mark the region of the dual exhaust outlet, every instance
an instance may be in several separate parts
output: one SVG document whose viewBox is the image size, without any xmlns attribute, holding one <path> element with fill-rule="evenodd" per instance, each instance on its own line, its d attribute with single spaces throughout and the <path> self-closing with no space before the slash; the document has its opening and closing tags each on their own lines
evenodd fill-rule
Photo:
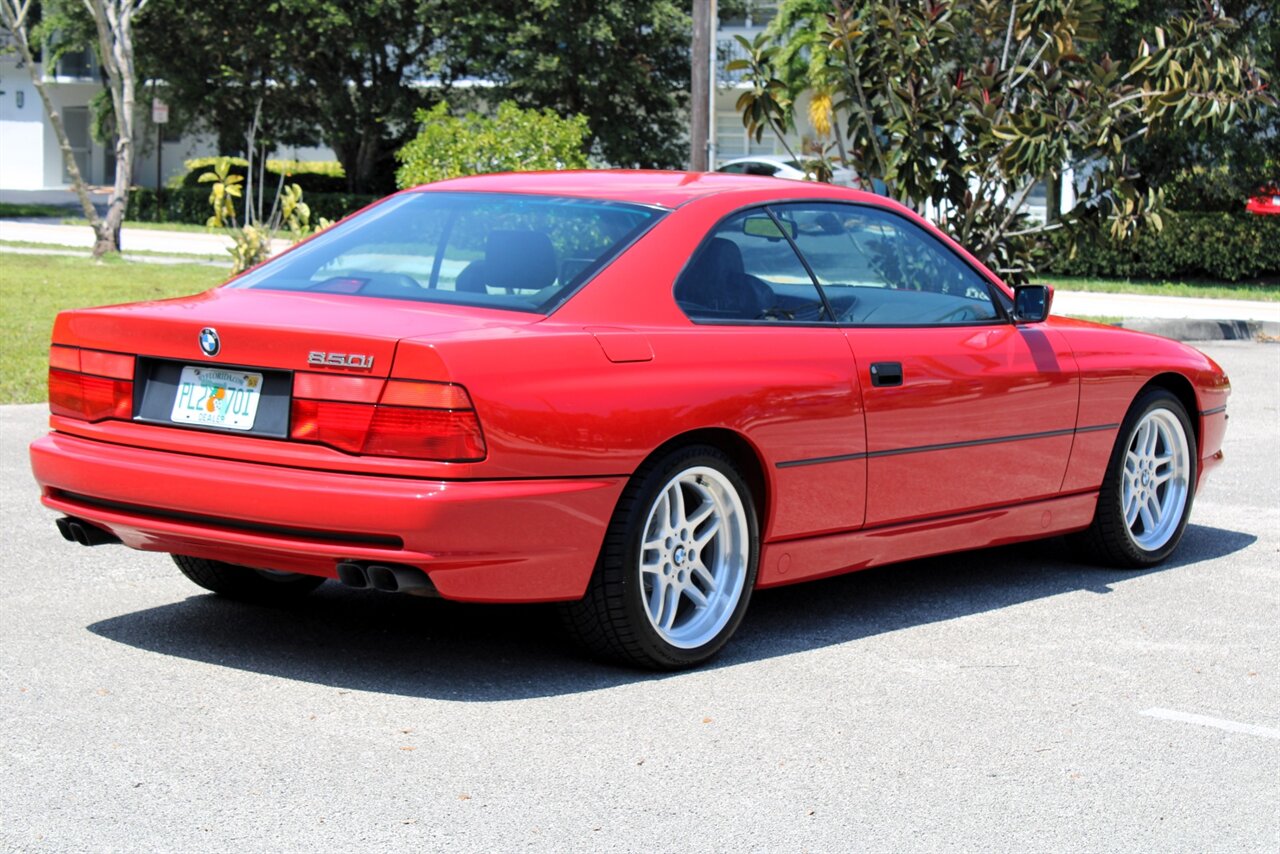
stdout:
<svg viewBox="0 0 1280 854">
<path fill-rule="evenodd" d="M 83 546 L 91 546 L 121 543 L 120 539 L 112 533 L 89 522 L 72 517 L 60 517 L 55 523 L 61 535 L 69 542 L 76 542 Z"/>
<path fill-rule="evenodd" d="M 391 564 L 382 564 L 353 561 L 342 561 L 337 564 L 338 579 L 346 586 L 359 589 L 373 589 L 385 592 L 399 592 L 422 596 L 438 596 L 437 590 L 425 572 L 415 567 Z"/>
</svg>

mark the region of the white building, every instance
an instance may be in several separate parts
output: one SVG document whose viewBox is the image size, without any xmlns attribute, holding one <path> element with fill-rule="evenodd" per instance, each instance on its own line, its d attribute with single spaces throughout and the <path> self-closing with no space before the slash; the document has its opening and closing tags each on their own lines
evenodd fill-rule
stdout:
<svg viewBox="0 0 1280 854">
<path fill-rule="evenodd" d="M 745 55 L 735 36 L 741 36 L 752 42 L 777 15 L 777 2 L 762 2 L 743 17 L 720 20 L 715 35 L 717 51 L 716 88 L 712 121 L 712 142 L 716 163 L 750 155 L 785 155 L 786 151 L 772 130 L 767 129 L 759 143 L 744 127 L 741 114 L 736 108 L 736 102 L 747 87 L 741 81 L 742 73 L 732 74 L 724 70 L 727 63 Z M 794 153 L 799 154 L 803 136 L 813 138 L 815 133 L 807 123 L 807 111 L 802 103 L 795 112 L 797 130 L 787 135 L 787 141 Z"/>
<path fill-rule="evenodd" d="M 69 182 L 59 145 L 36 88 L 16 53 L 0 54 L 0 188 L 34 190 L 65 188 Z M 52 102 L 61 115 L 78 165 L 90 183 L 105 184 L 114 179 L 114 161 L 91 138 L 89 102 L 102 86 L 93 76 L 93 68 L 84 54 L 67 55 L 52 69 L 40 69 Z"/>
</svg>

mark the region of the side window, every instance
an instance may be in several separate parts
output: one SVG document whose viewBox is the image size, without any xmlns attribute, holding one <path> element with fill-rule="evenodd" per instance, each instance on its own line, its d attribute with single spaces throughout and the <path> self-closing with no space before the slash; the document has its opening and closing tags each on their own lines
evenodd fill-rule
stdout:
<svg viewBox="0 0 1280 854">
<path fill-rule="evenodd" d="M 942 325 L 992 321 L 1000 318 L 987 281 L 933 236 L 905 218 L 868 206 L 810 203 L 776 206 L 775 212 L 795 233 L 795 242 L 814 272 L 840 323 L 854 325 Z"/>
<path fill-rule="evenodd" d="M 764 210 L 759 209 L 734 215 L 717 226 L 698 250 L 676 283 L 675 296 L 680 307 L 693 320 L 811 322 L 829 320 L 820 294 L 783 232 Z"/>
<path fill-rule="evenodd" d="M 773 176 L 780 170 L 777 165 L 770 163 L 761 161 L 746 163 L 744 171 L 748 174 L 763 176 Z"/>
</svg>

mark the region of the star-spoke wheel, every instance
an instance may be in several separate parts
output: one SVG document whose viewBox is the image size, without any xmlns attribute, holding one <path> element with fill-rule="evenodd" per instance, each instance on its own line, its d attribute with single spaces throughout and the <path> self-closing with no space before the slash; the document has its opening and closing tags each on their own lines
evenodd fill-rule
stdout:
<svg viewBox="0 0 1280 854">
<path fill-rule="evenodd" d="M 1143 393 L 1135 402 L 1121 428 L 1112 460 L 1102 485 L 1093 524 L 1076 538 L 1089 557 L 1110 565 L 1138 567 L 1156 565 L 1173 551 L 1182 535 L 1190 511 L 1196 479 L 1195 437 L 1185 408 L 1176 396 L 1164 389 L 1156 388 Z"/>
<path fill-rule="evenodd" d="M 757 571 L 758 531 L 752 495 L 731 459 L 717 448 L 690 445 L 645 464 L 631 480 L 612 519 L 597 568 L 583 600 L 564 606 L 565 623 L 572 635 L 598 655 L 646 667 L 672 669 L 697 665 L 714 655 L 734 632 L 746 609 Z"/>
<path fill-rule="evenodd" d="M 683 470 L 666 484 L 649 511 L 638 567 L 647 617 L 655 630 L 671 645 L 686 649 L 698 647 L 717 635 L 729 618 L 740 596 L 748 561 L 748 527 L 741 499 L 727 477 L 713 468 L 699 466 Z"/>
<path fill-rule="evenodd" d="M 1148 413 L 1138 424 L 1125 456 L 1122 484 L 1122 502 L 1125 524 L 1135 544 L 1146 550 L 1156 549 L 1168 542 L 1180 519 L 1189 491 L 1190 453 L 1186 434 L 1181 423 L 1173 413 L 1165 409 L 1157 409 Z"/>
</svg>

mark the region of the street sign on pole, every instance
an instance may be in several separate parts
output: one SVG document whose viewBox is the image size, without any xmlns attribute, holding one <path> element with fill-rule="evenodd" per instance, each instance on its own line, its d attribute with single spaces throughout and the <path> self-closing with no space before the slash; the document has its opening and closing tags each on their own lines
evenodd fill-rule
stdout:
<svg viewBox="0 0 1280 854">
<path fill-rule="evenodd" d="M 152 121 L 156 128 L 157 137 L 156 146 L 156 187 L 157 193 L 163 193 L 163 173 L 162 168 L 163 146 L 163 125 L 169 122 L 169 105 L 157 97 L 152 100 Z"/>
</svg>

